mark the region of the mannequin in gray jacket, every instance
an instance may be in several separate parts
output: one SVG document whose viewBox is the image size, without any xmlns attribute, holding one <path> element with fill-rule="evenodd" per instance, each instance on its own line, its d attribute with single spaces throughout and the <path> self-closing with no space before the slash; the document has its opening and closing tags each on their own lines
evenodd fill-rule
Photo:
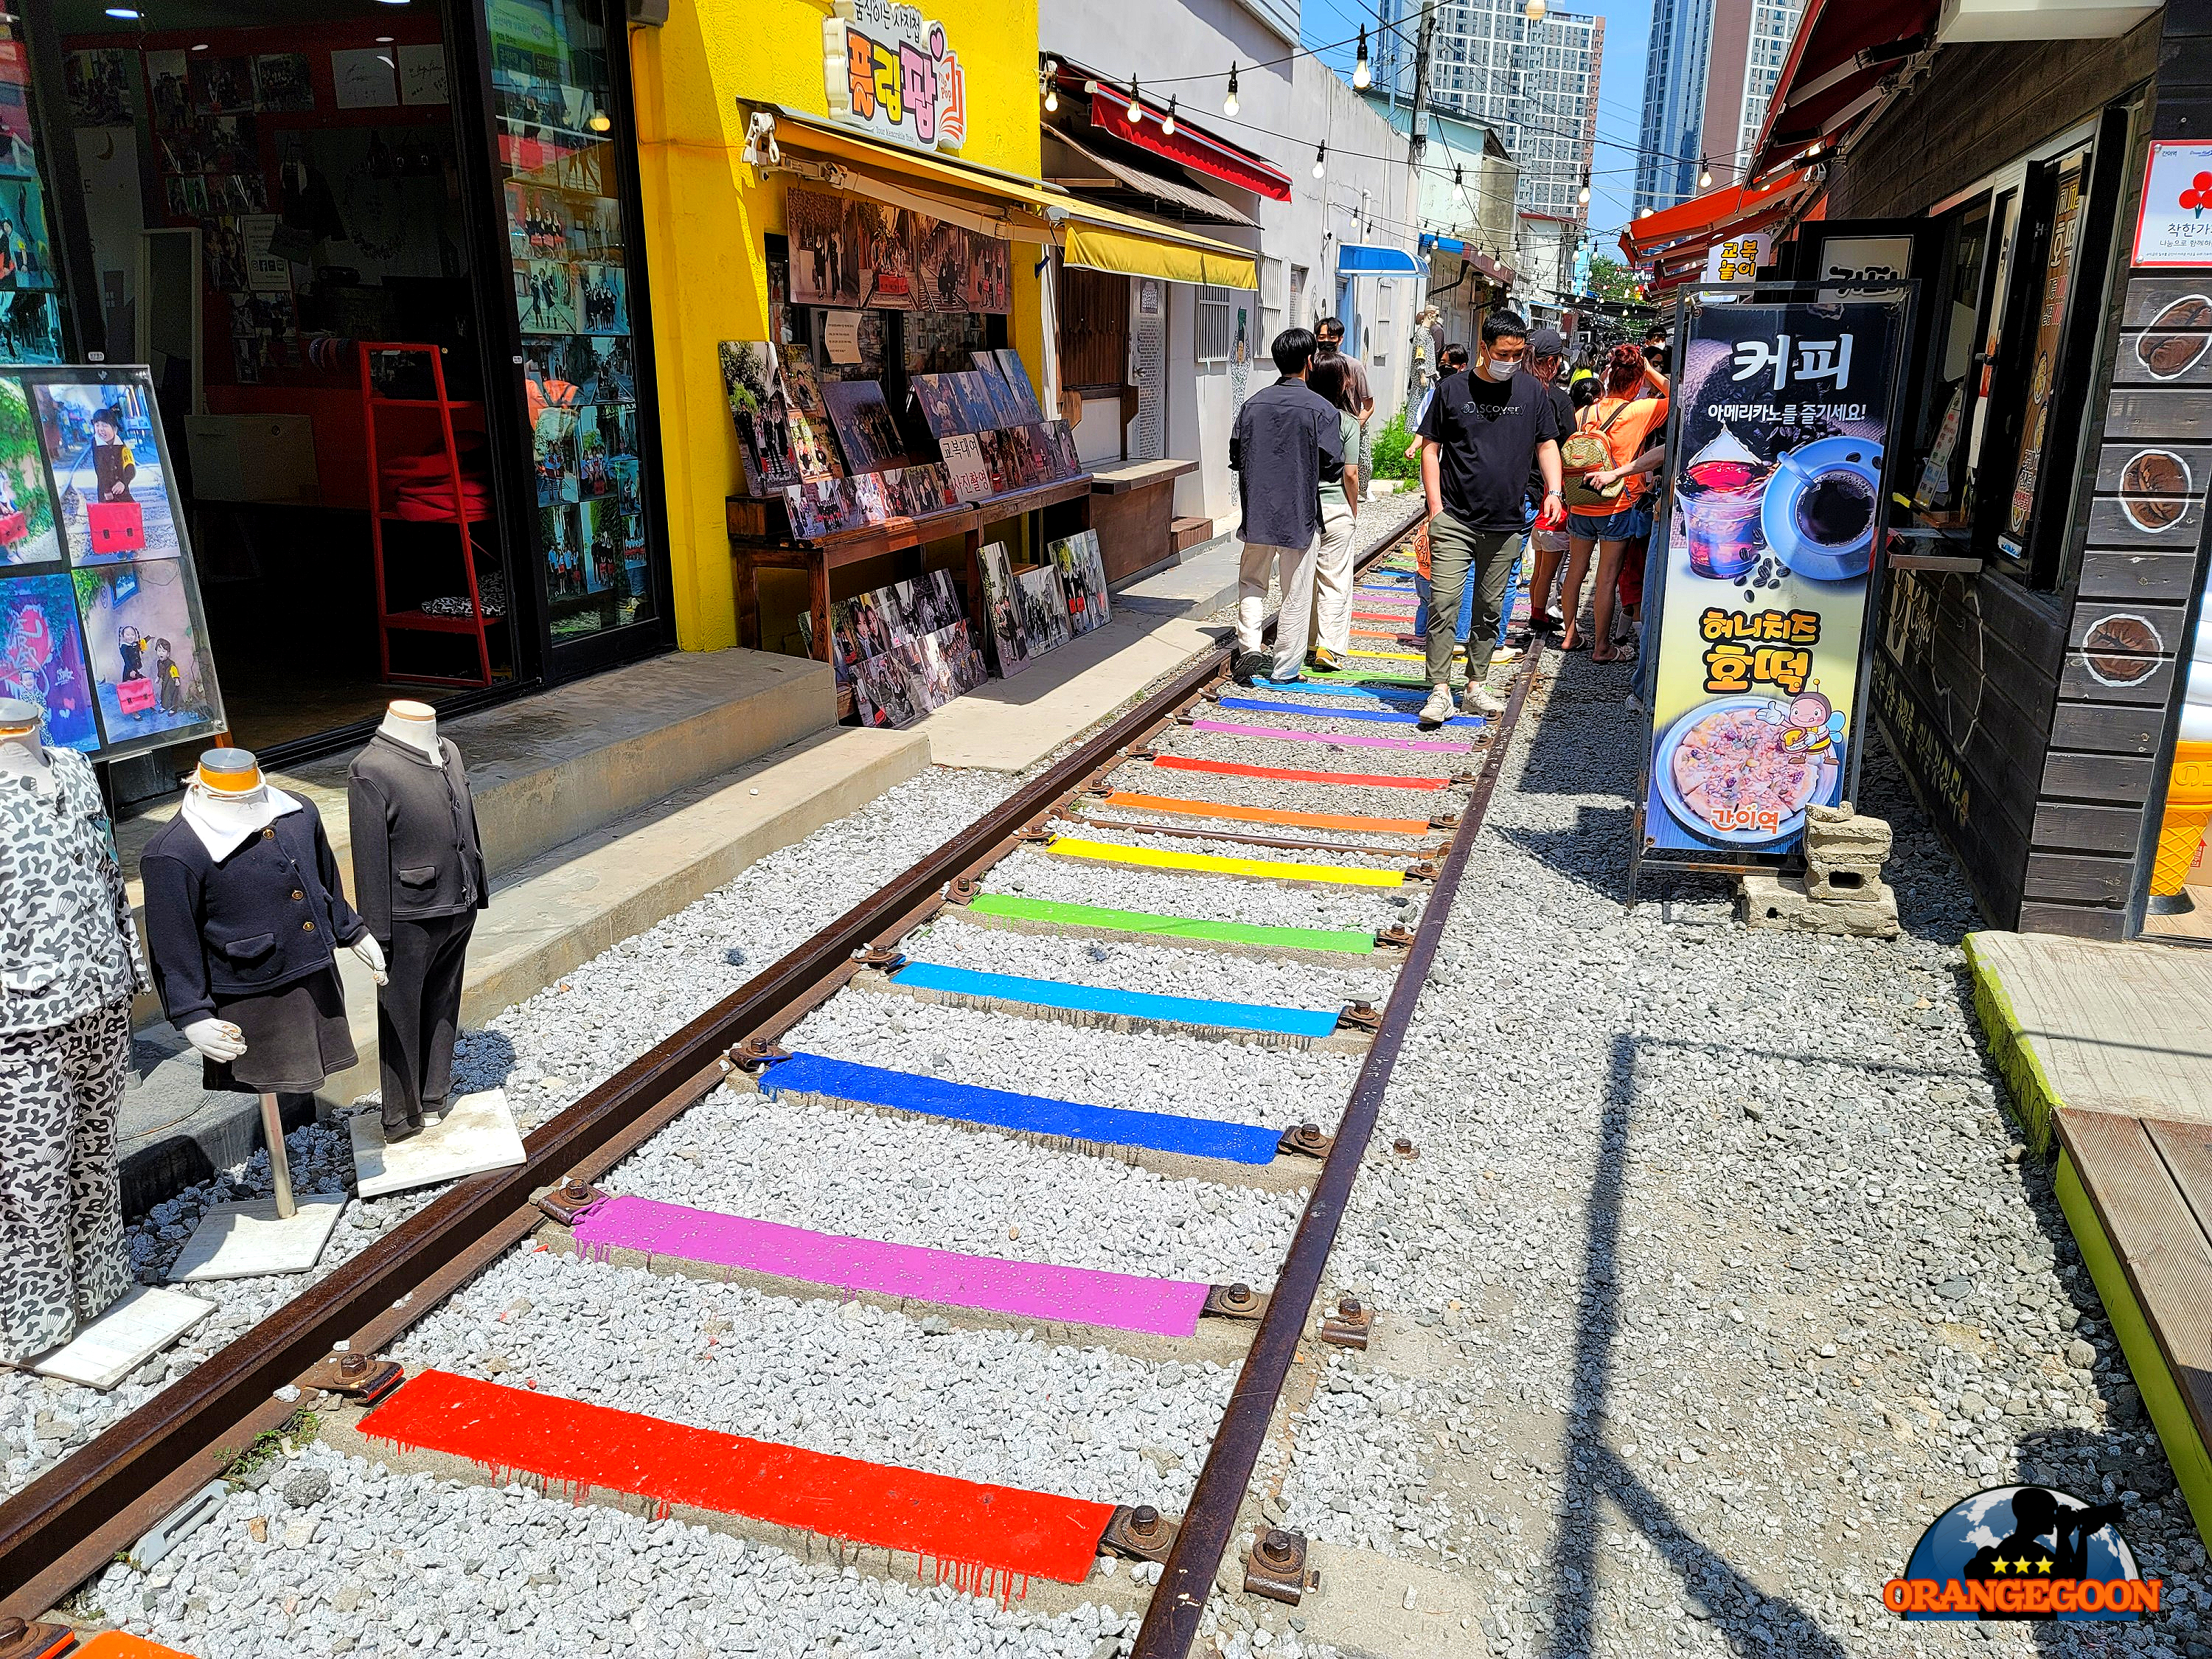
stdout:
<svg viewBox="0 0 2212 1659">
<path fill-rule="evenodd" d="M 488 905 L 488 884 L 474 809 L 464 766 L 455 745 L 437 735 L 434 712 L 426 704 L 405 700 L 390 704 L 379 732 L 352 764 L 348 780 L 352 855 L 359 913 L 386 951 L 390 979 L 378 994 L 382 1127 L 387 1141 L 411 1137 L 442 1112 L 449 1095 L 465 957 L 476 912 Z"/>
</svg>

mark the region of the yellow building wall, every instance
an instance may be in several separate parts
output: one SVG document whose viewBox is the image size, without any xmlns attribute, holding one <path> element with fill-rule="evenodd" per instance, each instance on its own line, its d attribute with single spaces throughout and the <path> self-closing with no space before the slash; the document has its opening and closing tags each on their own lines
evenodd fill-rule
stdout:
<svg viewBox="0 0 2212 1659">
<path fill-rule="evenodd" d="M 718 341 L 768 338 L 765 235 L 784 232 L 785 173 L 759 180 L 742 161 L 745 120 L 738 101 L 776 103 L 826 118 L 822 25 L 830 8 L 798 0 L 673 0 L 666 25 L 629 31 L 677 635 L 683 649 L 709 650 L 736 644 L 735 607 L 724 501 L 744 488 L 743 465 L 720 385 Z M 1036 0 L 937 0 L 923 15 L 942 23 L 965 71 L 967 134 L 959 158 L 1035 179 L 1040 164 Z M 1042 329 L 1034 246 L 1014 244 L 1012 338 L 1039 379 Z"/>
</svg>

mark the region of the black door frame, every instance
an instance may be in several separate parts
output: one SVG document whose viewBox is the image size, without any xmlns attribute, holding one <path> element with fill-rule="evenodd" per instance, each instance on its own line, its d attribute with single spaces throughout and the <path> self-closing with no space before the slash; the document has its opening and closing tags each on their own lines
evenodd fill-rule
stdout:
<svg viewBox="0 0 2212 1659">
<path fill-rule="evenodd" d="M 616 161 L 615 196 L 623 214 L 641 469 L 640 502 L 656 610 L 651 620 L 556 645 L 544 566 L 535 543 L 536 493 L 528 466 L 513 460 L 530 454 L 532 438 L 522 372 L 526 347 L 514 302 L 502 185 L 496 178 L 498 123 L 484 0 L 447 0 L 447 24 L 454 85 L 473 87 L 477 95 L 456 108 L 465 142 L 476 163 L 463 189 L 465 220 L 487 280 L 477 288 L 485 348 L 487 424 L 492 447 L 507 459 L 494 467 L 495 494 L 510 568 L 510 610 L 520 680 L 526 630 L 537 682 L 550 686 L 663 653 L 676 646 L 672 585 L 659 451 L 657 390 L 626 17 L 613 0 L 596 0 L 606 46 L 614 125 L 607 147 Z M 507 374 L 499 374 L 501 357 L 507 359 Z"/>
</svg>

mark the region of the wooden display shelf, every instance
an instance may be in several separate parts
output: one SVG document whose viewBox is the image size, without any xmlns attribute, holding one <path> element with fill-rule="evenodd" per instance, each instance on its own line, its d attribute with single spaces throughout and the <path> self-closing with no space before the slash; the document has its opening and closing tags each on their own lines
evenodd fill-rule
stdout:
<svg viewBox="0 0 2212 1659">
<path fill-rule="evenodd" d="M 1006 493 L 917 519 L 902 517 L 813 539 L 791 538 L 781 501 L 745 496 L 727 497 L 725 514 L 732 546 L 735 609 L 739 645 L 761 649 L 758 574 L 761 568 L 801 570 L 807 574 L 816 659 L 829 661 L 832 572 L 887 556 L 914 555 L 899 579 L 918 576 L 923 567 L 918 550 L 927 544 L 957 537 L 963 554 L 952 573 L 963 589 L 969 621 L 975 626 L 984 526 L 1068 503 L 1080 503 L 1081 528 L 1089 528 L 1092 478 L 1087 475 Z M 1042 526 L 1036 526 L 1029 539 L 1038 542 Z"/>
</svg>

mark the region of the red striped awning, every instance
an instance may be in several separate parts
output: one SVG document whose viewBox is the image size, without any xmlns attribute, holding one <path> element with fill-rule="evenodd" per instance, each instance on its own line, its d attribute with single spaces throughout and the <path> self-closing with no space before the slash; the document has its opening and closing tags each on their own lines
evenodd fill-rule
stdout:
<svg viewBox="0 0 2212 1659">
<path fill-rule="evenodd" d="M 1750 161 L 1753 178 L 1829 154 L 1881 103 L 1884 79 L 1931 41 L 1941 9 L 1936 0 L 1808 0 Z"/>
<path fill-rule="evenodd" d="M 1662 292 L 1703 271 L 1707 251 L 1716 243 L 1765 228 L 1797 207 L 1820 184 L 1817 170 L 1798 169 L 1764 186 L 1733 185 L 1696 197 L 1634 220 L 1621 233 L 1619 243 L 1632 266 L 1651 272 L 1644 286 L 1653 294 Z"/>
<path fill-rule="evenodd" d="M 1081 67 L 1060 59 L 1056 81 L 1063 94 L 1079 94 L 1086 85 L 1091 86 L 1089 112 L 1091 126 L 1201 174 L 1279 202 L 1291 199 L 1291 176 L 1252 152 L 1205 131 L 1178 112 L 1176 132 L 1170 136 L 1161 130 L 1165 101 L 1143 95 L 1144 119 L 1132 122 L 1128 114 L 1130 100 L 1126 93 Z"/>
</svg>

